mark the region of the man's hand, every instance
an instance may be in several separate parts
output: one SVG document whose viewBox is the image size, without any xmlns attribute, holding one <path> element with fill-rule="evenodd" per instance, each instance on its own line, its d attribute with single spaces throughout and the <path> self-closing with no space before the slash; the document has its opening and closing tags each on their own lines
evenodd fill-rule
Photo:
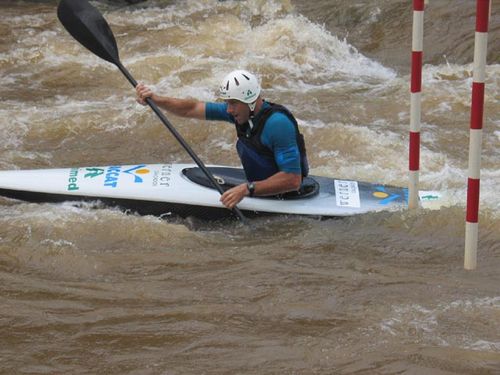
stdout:
<svg viewBox="0 0 500 375">
<path fill-rule="evenodd" d="M 248 191 L 246 183 L 235 186 L 223 193 L 220 199 L 221 203 L 225 206 L 230 209 L 234 208 L 244 197 L 249 195 L 249 191 Z"/>
<path fill-rule="evenodd" d="M 136 87 L 136 93 L 137 97 L 136 100 L 139 104 L 144 105 L 146 105 L 146 98 L 150 97 L 152 99 L 154 94 L 150 88 L 142 83 L 139 83 Z"/>
</svg>

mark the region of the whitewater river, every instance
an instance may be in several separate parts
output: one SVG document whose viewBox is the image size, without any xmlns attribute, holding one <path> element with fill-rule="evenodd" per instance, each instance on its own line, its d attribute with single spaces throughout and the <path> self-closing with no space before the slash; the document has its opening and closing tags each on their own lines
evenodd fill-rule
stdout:
<svg viewBox="0 0 500 375">
<path fill-rule="evenodd" d="M 193 219 L 143 217 L 96 205 L 32 204 L 0 198 L 0 374 L 427 374 L 500 374 L 500 2 L 493 0 L 486 81 L 477 271 L 464 271 L 463 266 L 475 1 L 430 1 L 426 12 L 420 188 L 447 194 L 442 209 L 376 213 L 336 220 L 287 217 L 257 218 L 250 230 L 234 222 L 211 223 Z M 289 106 L 305 134 L 312 174 L 408 186 L 409 68 L 411 45 L 411 1 L 208 0 L 156 1 L 129 6 L 115 2 L 94 2 L 108 19 L 116 37 L 122 61 L 135 77 L 167 95 L 214 100 L 219 80 L 234 68 L 247 68 L 262 77 L 265 98 Z M 56 18 L 57 1 L 0 1 L 0 169 L 48 168 L 145 163 L 191 162 L 188 156 L 150 110 L 135 103 L 134 91 L 116 68 L 85 50 L 68 35 Z M 234 128 L 224 123 L 208 123 L 168 117 L 205 163 L 237 165 Z"/>
</svg>

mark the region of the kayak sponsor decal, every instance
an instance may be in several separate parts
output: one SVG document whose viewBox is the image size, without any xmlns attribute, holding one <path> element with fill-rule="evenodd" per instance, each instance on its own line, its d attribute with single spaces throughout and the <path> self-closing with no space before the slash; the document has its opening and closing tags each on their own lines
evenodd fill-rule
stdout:
<svg viewBox="0 0 500 375">
<path fill-rule="evenodd" d="M 167 165 L 162 165 L 160 169 L 153 172 L 153 178 L 152 183 L 153 187 L 170 187 L 172 170 L 172 165 L 170 164 L 165 164 Z"/>
<path fill-rule="evenodd" d="M 103 175 L 104 179 L 104 186 L 114 188 L 118 187 L 118 183 L 122 174 L 125 174 L 132 177 L 134 183 L 143 183 L 143 176 L 144 176 L 150 173 L 150 170 L 143 165 L 138 165 L 125 170 L 124 171 L 122 166 L 111 166 L 104 168 L 93 167 L 85 168 L 84 178 L 89 179 L 93 179 Z"/>
<path fill-rule="evenodd" d="M 104 169 L 102 168 L 97 168 L 93 167 L 95 168 L 86 168 L 86 172 L 84 176 L 84 178 L 94 178 L 103 174 L 104 173 Z"/>
<path fill-rule="evenodd" d="M 134 177 L 134 183 L 143 183 L 143 175 L 146 175 L 150 173 L 150 169 L 145 168 L 145 165 L 141 165 L 130 168 L 122 172 L 128 174 Z"/>
<path fill-rule="evenodd" d="M 397 194 L 391 194 L 387 192 L 384 186 L 377 186 L 376 185 L 375 190 L 376 191 L 371 194 L 376 198 L 381 199 L 378 203 L 382 205 L 386 205 L 397 199 L 401 198 L 401 195 Z"/>
<path fill-rule="evenodd" d="M 105 173 L 105 179 L 104 186 L 108 187 L 117 188 L 118 184 L 121 174 L 126 174 L 133 177 L 133 183 L 143 183 L 143 179 L 142 175 L 150 174 L 150 170 L 146 168 L 144 164 L 142 165 L 135 166 L 126 170 L 122 170 L 122 166 L 112 166 L 108 167 Z"/>
<path fill-rule="evenodd" d="M 420 195 L 420 200 L 425 201 L 435 201 L 440 199 L 440 194 L 432 192 L 428 192 Z"/>
<path fill-rule="evenodd" d="M 120 177 L 121 166 L 110 166 L 112 167 L 108 167 L 106 171 L 105 178 L 104 186 L 115 188 L 117 187 L 118 181 L 119 175 Z"/>
<path fill-rule="evenodd" d="M 79 190 L 79 186 L 77 185 L 78 179 L 78 175 L 79 169 L 77 168 L 71 168 L 69 174 L 67 189 L 67 191 L 72 191 Z"/>
<path fill-rule="evenodd" d="M 334 181 L 336 201 L 337 206 L 341 207 L 345 207 L 360 208 L 360 197 L 358 185 L 356 181 L 336 180 Z"/>
</svg>

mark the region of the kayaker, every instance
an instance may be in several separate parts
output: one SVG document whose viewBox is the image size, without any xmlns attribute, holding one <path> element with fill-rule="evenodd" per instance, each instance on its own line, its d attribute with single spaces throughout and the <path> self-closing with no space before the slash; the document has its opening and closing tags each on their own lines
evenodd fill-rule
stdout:
<svg viewBox="0 0 500 375">
<path fill-rule="evenodd" d="M 263 196 L 280 194 L 300 189 L 302 178 L 308 175 L 308 164 L 303 136 L 299 131 L 297 122 L 291 113 L 285 107 L 264 100 L 261 94 L 261 86 L 256 76 L 246 70 L 235 70 L 224 77 L 219 88 L 219 97 L 224 102 L 205 102 L 192 99 L 182 99 L 157 95 L 146 85 L 139 83 L 136 88 L 137 102 L 145 106 L 145 99 L 149 97 L 160 107 L 177 116 L 196 119 L 225 121 L 235 124 L 238 137 L 236 148 L 245 172 L 248 182 L 234 187 L 224 192 L 220 199 L 226 207 L 232 208 L 246 196 Z"/>
</svg>

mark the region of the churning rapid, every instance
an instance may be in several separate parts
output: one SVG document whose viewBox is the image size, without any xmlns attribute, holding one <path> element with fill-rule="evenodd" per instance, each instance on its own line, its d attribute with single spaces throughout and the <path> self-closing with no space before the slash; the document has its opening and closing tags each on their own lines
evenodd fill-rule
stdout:
<svg viewBox="0 0 500 375">
<path fill-rule="evenodd" d="M 95 204 L 30 204 L 0 197 L 0 372 L 7 374 L 435 374 L 500 374 L 500 116 L 500 28 L 498 2 L 494 2 L 490 22 L 482 157 L 478 269 L 464 272 L 463 265 L 475 2 L 462 0 L 457 2 L 429 1 L 425 15 L 422 134 L 420 188 L 446 193 L 446 205 L 437 210 L 385 212 L 324 221 L 300 217 L 255 218 L 251 230 L 234 223 L 140 216 Z M 118 43 L 121 61 L 135 77 L 167 95 L 215 101 L 218 82 L 227 72 L 241 67 L 261 76 L 265 97 L 292 109 L 305 136 L 312 174 L 405 186 L 408 179 L 409 83 L 412 14 L 410 1 L 204 0 L 149 0 L 132 6 L 120 1 L 93 1 L 110 23 Z M 62 27 L 56 17 L 57 1 L 3 0 L 0 6 L 0 138 L 0 170 L 192 161 L 150 110 L 135 103 L 134 90 L 116 68 L 81 47 Z M 233 127 L 223 124 L 168 117 L 206 164 L 238 165 Z"/>
</svg>

